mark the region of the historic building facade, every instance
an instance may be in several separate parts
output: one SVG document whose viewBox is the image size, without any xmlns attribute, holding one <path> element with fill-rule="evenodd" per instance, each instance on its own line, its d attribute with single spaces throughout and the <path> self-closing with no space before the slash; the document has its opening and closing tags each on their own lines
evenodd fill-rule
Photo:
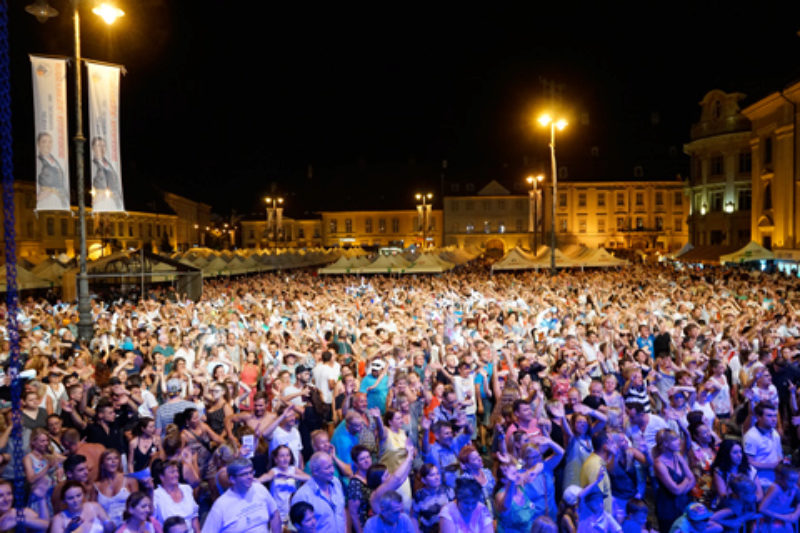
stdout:
<svg viewBox="0 0 800 533">
<path fill-rule="evenodd" d="M 677 250 L 687 242 L 688 228 L 685 222 L 688 210 L 683 183 L 677 180 L 651 181 L 571 181 L 562 181 L 557 184 L 556 225 L 557 246 L 581 245 L 591 247 L 649 250 L 667 252 Z M 552 187 L 546 182 L 533 199 L 528 195 L 513 195 L 494 180 L 474 196 L 449 196 L 444 199 L 445 245 L 468 246 L 505 251 L 514 246 L 530 249 L 551 243 Z M 529 231 L 532 226 L 536 232 Z"/>
<path fill-rule="evenodd" d="M 800 170 L 798 160 L 800 153 L 799 139 L 796 133 L 800 116 L 798 109 L 800 102 L 800 81 L 768 96 L 741 110 L 751 123 L 750 144 L 752 152 L 752 191 L 751 230 L 753 240 L 772 250 L 778 259 L 800 260 L 800 221 L 798 215 L 798 183 L 800 179 Z"/>
<path fill-rule="evenodd" d="M 691 141 L 684 145 L 684 152 L 691 157 L 691 168 L 688 189 L 690 201 L 689 224 L 689 241 L 695 246 L 724 245 L 737 247 L 746 245 L 751 240 L 751 207 L 753 203 L 752 166 L 750 120 L 740 110 L 739 103 L 746 96 L 740 93 L 728 93 L 718 90 L 709 91 L 700 103 L 701 111 L 700 120 L 692 126 L 690 135 Z"/>
</svg>

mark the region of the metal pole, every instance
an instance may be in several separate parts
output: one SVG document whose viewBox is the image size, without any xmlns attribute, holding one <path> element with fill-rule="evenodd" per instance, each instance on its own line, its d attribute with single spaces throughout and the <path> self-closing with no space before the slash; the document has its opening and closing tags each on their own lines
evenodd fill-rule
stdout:
<svg viewBox="0 0 800 533">
<path fill-rule="evenodd" d="M 551 222 L 551 275 L 556 276 L 556 262 L 555 258 L 556 244 L 556 209 L 557 187 L 557 173 L 555 149 L 555 122 L 550 122 L 551 134 L 550 144 L 551 158 L 551 171 L 553 183 L 551 214 L 552 219 Z"/>
<path fill-rule="evenodd" d="M 84 170 L 84 149 L 86 140 L 83 132 L 82 109 L 82 80 L 80 40 L 80 20 L 78 8 L 79 0 L 73 0 L 75 79 L 75 115 L 76 131 L 74 139 L 76 162 L 79 225 L 80 229 L 79 248 L 78 301 L 79 320 L 78 325 L 78 333 L 79 339 L 87 341 L 91 339 L 93 331 L 88 285 L 87 264 L 87 245 Z"/>
<path fill-rule="evenodd" d="M 427 215 L 426 198 L 424 193 L 422 199 L 423 221 L 423 231 L 422 233 L 423 239 L 422 247 L 424 251 L 426 244 L 427 222 Z"/>
<path fill-rule="evenodd" d="M 529 243 L 532 248 L 532 253 L 535 254 L 536 253 L 535 240 L 535 226 L 534 228 L 535 220 L 534 210 L 535 208 L 534 189 L 536 180 L 534 178 L 532 185 L 532 187 L 529 191 L 529 221 L 528 230 L 531 234 L 529 239 Z"/>
<path fill-rule="evenodd" d="M 534 186 L 534 192 L 533 205 L 534 209 L 533 218 L 533 234 L 534 248 L 533 253 L 536 254 L 538 250 L 538 191 L 538 186 L 535 181 Z"/>
</svg>

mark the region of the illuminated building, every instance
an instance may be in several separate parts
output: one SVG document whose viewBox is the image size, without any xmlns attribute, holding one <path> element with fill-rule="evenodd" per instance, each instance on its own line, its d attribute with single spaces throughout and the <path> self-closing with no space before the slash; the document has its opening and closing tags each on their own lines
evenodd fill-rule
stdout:
<svg viewBox="0 0 800 533">
<path fill-rule="evenodd" d="M 691 157 L 691 169 L 688 187 L 690 200 L 689 225 L 689 241 L 695 246 L 727 245 L 735 249 L 747 244 L 751 237 L 752 178 L 751 173 L 752 163 L 750 141 L 750 120 L 740 112 L 739 102 L 746 96 L 740 93 L 728 93 L 718 90 L 709 91 L 700 103 L 701 109 L 700 121 L 691 127 L 691 141 L 684 146 L 684 152 Z"/>
<path fill-rule="evenodd" d="M 557 246 L 581 245 L 589 247 L 598 247 L 668 251 L 677 250 L 687 242 L 688 229 L 685 223 L 688 207 L 681 180 L 576 181 L 559 179 L 556 212 Z M 444 198 L 445 245 L 469 246 L 502 252 L 516 246 L 529 249 L 533 239 L 529 231 L 529 195 L 512 194 L 496 181 L 492 181 L 474 196 L 449 196 Z M 535 224 L 539 232 L 538 245 L 549 245 L 551 188 L 546 179 L 542 185 L 544 202 L 539 199 L 537 214 L 542 222 Z"/>
</svg>

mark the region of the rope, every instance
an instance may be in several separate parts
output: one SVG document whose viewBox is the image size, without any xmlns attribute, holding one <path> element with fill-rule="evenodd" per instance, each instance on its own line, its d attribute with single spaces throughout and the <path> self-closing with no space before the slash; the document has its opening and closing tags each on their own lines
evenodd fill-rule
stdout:
<svg viewBox="0 0 800 533">
<path fill-rule="evenodd" d="M 20 409 L 21 381 L 19 377 L 20 364 L 19 355 L 18 304 L 15 221 L 14 186 L 13 170 L 10 83 L 8 9 L 8 0 L 0 0 L 0 166 L 2 170 L 6 279 L 7 329 L 10 342 L 10 362 L 9 373 L 12 378 L 11 390 L 12 406 L 12 423 L 13 427 L 11 435 L 14 482 L 15 506 L 17 510 L 17 522 L 16 529 L 18 533 L 24 533 L 25 479 L 23 468 L 23 451 L 21 413 Z"/>
</svg>

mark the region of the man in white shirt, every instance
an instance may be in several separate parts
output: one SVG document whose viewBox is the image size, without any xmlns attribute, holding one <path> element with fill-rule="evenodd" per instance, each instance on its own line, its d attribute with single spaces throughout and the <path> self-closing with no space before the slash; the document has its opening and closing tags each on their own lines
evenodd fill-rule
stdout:
<svg viewBox="0 0 800 533">
<path fill-rule="evenodd" d="M 315 366 L 312 372 L 312 380 L 315 386 L 319 391 L 323 402 L 330 408 L 325 417 L 326 421 L 332 420 L 333 391 L 337 380 L 339 379 L 340 373 L 338 365 L 333 359 L 333 353 L 329 350 L 325 350 L 322 355 L 322 363 Z"/>
<path fill-rule="evenodd" d="M 188 336 L 184 336 L 182 340 L 182 344 L 175 353 L 176 358 L 180 357 L 184 359 L 186 363 L 186 368 L 190 370 L 194 368 L 195 356 L 195 350 L 190 346 L 191 338 Z"/>
<path fill-rule="evenodd" d="M 744 434 L 743 443 L 744 451 L 747 455 L 751 466 L 757 470 L 757 478 L 762 487 L 766 489 L 775 480 L 775 469 L 783 459 L 783 454 L 780 435 L 775 428 L 777 424 L 777 411 L 772 403 L 765 401 L 757 403 L 753 411 L 756 417 L 756 424 Z"/>
<path fill-rule="evenodd" d="M 227 467 L 227 473 L 232 486 L 221 495 L 214 503 L 206 519 L 202 529 L 202 533 L 252 533 L 268 531 L 272 533 L 281 533 L 281 517 L 274 499 L 263 485 L 253 483 L 254 477 L 254 469 L 249 459 L 240 457 L 233 460 Z"/>
</svg>

